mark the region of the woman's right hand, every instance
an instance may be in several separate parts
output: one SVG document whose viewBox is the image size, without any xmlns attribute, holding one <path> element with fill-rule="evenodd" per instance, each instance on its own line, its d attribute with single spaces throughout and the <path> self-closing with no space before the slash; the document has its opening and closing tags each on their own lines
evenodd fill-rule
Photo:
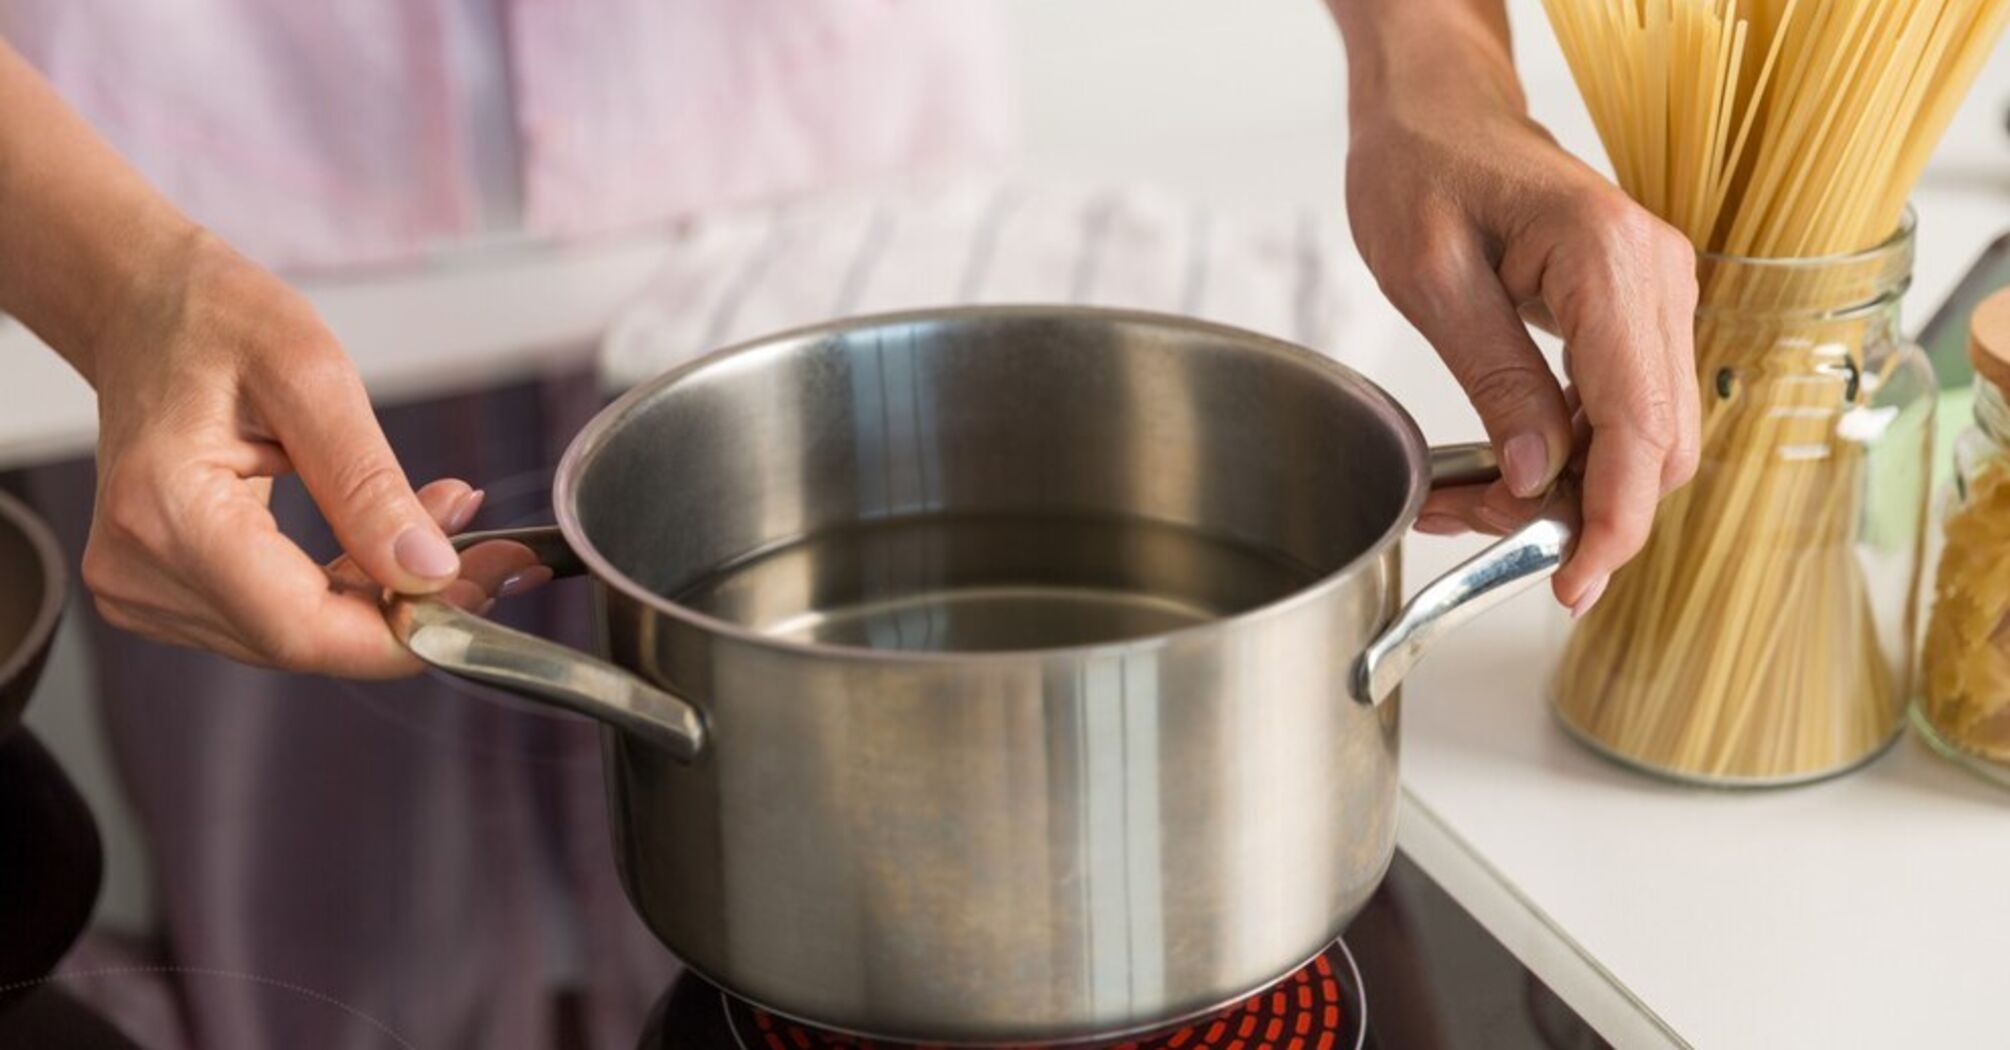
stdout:
<svg viewBox="0 0 2010 1050">
<path fill-rule="evenodd" d="M 378 605 L 381 587 L 415 594 L 440 591 L 455 579 L 460 561 L 446 538 L 474 516 L 482 494 L 458 480 L 442 480 L 414 493 L 380 430 L 355 368 L 307 300 L 208 234 L 192 229 L 156 267 L 143 292 L 113 306 L 76 362 L 99 393 L 98 497 L 82 573 L 104 616 L 115 625 L 164 641 L 205 648 L 254 664 L 352 677 L 388 677 L 414 672 L 420 666 L 391 636 Z M 347 553 L 337 564 L 324 568 L 279 531 L 268 504 L 273 477 L 297 470 Z"/>
</svg>

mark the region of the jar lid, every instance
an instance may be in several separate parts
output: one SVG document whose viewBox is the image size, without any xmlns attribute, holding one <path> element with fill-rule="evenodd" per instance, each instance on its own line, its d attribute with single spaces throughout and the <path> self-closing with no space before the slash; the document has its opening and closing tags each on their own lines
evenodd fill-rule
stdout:
<svg viewBox="0 0 2010 1050">
<path fill-rule="evenodd" d="M 1976 372 L 2001 389 L 2010 392 L 2010 288 L 2005 288 L 1986 298 L 1975 310 L 1971 321 L 1970 342 L 1970 356 Z"/>
</svg>

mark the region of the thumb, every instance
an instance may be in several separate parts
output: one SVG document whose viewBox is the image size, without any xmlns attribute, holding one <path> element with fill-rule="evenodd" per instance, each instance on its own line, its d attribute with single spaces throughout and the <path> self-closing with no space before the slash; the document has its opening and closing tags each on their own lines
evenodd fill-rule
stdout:
<svg viewBox="0 0 2010 1050">
<path fill-rule="evenodd" d="M 255 391 L 253 399 L 353 563 L 381 585 L 403 593 L 432 593 L 452 582 L 459 572 L 459 558 L 440 526 L 417 497 L 379 427 L 359 377 L 340 350 L 331 350 L 334 359 L 274 376 L 267 389 Z"/>
</svg>

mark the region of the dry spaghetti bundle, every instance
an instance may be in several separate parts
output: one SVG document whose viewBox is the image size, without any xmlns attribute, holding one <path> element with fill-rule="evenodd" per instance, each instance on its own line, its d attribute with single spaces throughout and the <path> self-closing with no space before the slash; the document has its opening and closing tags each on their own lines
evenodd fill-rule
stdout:
<svg viewBox="0 0 2010 1050">
<path fill-rule="evenodd" d="M 1560 716 L 1586 738 L 1624 757 L 1678 775 L 1729 782 L 1785 782 L 1833 772 L 1875 752 L 1898 728 L 1910 666 L 1930 411 L 1922 391 L 1909 420 L 1895 409 L 1918 359 L 1898 348 L 1896 303 L 1910 275 L 1905 203 L 1931 151 L 2010 16 L 2010 0 L 1544 0 L 1623 188 L 1692 239 L 1704 256 L 1696 351 L 1705 404 L 1703 460 L 1695 482 L 1663 504 L 1647 551 L 1615 577 L 1603 602 L 1573 631 L 1554 685 Z M 1877 542 L 1877 519 L 1897 504 L 1907 513 Z M 1868 491 L 1871 477 L 1889 478 L 1896 490 Z"/>
</svg>

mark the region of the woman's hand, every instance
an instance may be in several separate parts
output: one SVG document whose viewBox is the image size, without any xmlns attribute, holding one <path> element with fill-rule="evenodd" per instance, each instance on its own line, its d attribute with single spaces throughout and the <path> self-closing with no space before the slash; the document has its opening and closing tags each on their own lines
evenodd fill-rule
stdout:
<svg viewBox="0 0 2010 1050">
<path fill-rule="evenodd" d="M 112 623 L 169 642 L 208 648 L 242 660 L 303 671 L 372 678 L 413 672 L 419 665 L 392 637 L 377 604 L 381 587 L 411 593 L 438 592 L 454 581 L 460 561 L 444 536 L 473 517 L 481 496 L 459 481 L 439 481 L 415 495 L 386 444 L 353 366 L 305 299 L 186 219 L 90 130 L 17 54 L 0 41 L 0 303 L 66 358 L 98 391 L 100 421 L 97 503 L 82 574 Z M 324 569 L 279 532 L 267 505 L 273 476 L 298 470 L 348 555 Z"/>
<path fill-rule="evenodd" d="M 1346 198 L 1356 241 L 1387 297 L 1429 340 L 1477 408 L 1503 466 L 1504 480 L 1488 488 L 1435 495 L 1418 528 L 1440 533 L 1468 526 L 1499 532 L 1521 523 L 1574 456 L 1582 456 L 1584 527 L 1575 555 L 1554 580 L 1555 595 L 1580 615 L 1600 597 L 1611 574 L 1644 546 L 1658 499 L 1687 482 L 1696 467 L 1700 411 L 1693 362 L 1692 327 L 1697 291 L 1693 250 L 1687 240 L 1562 149 L 1525 114 L 1498 0 L 1331 0 L 1349 45 L 1351 137 Z M 1568 394 L 1529 336 L 1524 318 L 1555 330 L 1567 344 Z"/>
<path fill-rule="evenodd" d="M 107 317 L 78 361 L 99 394 L 98 500 L 82 572 L 104 616 L 115 625 L 168 642 L 207 648 L 247 662 L 354 677 L 385 677 L 413 672 L 419 665 L 391 636 L 377 602 L 381 587 L 412 593 L 438 592 L 454 580 L 460 563 L 445 534 L 461 529 L 478 509 L 482 494 L 459 481 L 439 480 L 415 495 L 387 445 L 351 362 L 308 303 L 286 285 L 206 234 L 192 232 L 159 268 L 163 279 Z M 279 532 L 267 505 L 273 477 L 297 469 L 348 555 L 325 569 Z"/>
</svg>

